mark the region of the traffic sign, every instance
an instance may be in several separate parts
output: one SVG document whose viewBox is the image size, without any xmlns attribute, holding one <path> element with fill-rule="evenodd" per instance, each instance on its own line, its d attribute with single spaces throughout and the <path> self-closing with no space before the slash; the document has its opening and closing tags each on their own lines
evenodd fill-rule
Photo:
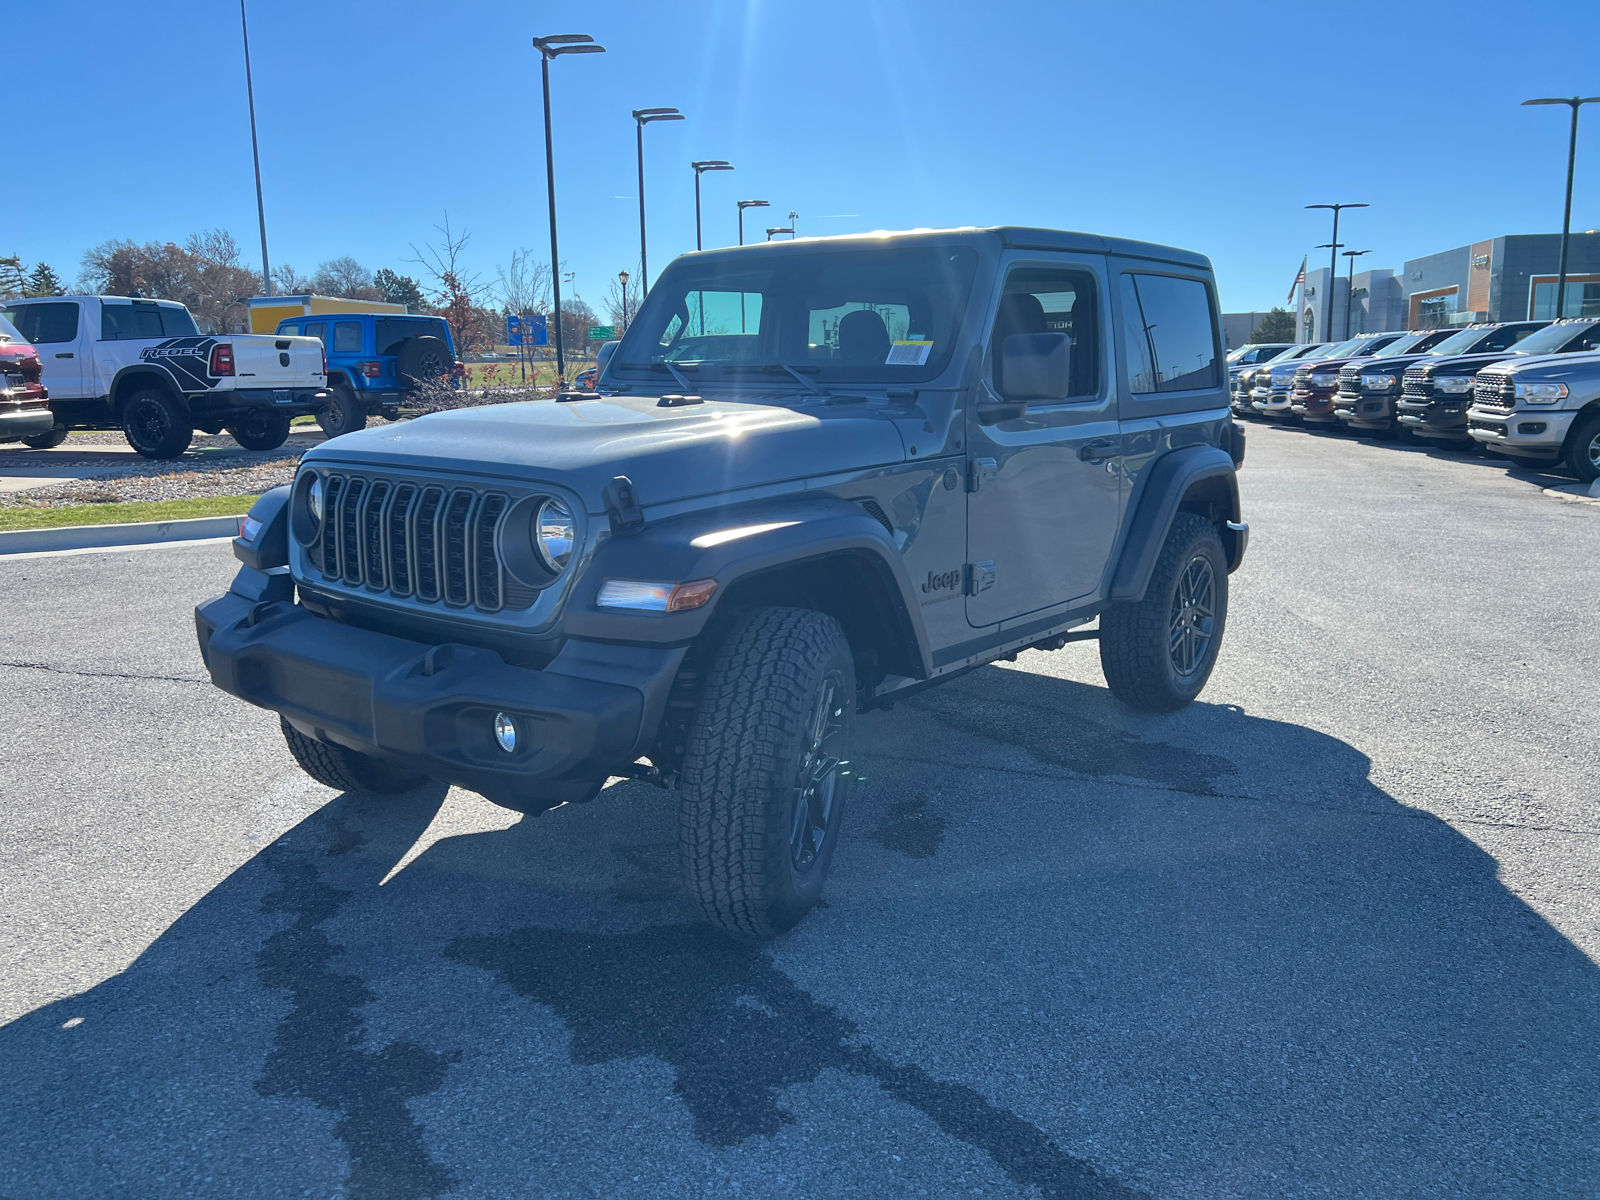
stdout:
<svg viewBox="0 0 1600 1200">
<path fill-rule="evenodd" d="M 548 334 L 545 313 L 523 314 L 524 334 L 529 344 L 537 346 L 548 346 Z"/>
<path fill-rule="evenodd" d="M 615 326 L 605 325 L 591 325 L 588 329 L 588 340 L 611 340 L 616 338 L 616 331 Z"/>
<path fill-rule="evenodd" d="M 507 315 L 507 343 L 512 346 L 522 346 L 522 326 L 520 318 L 515 315 Z"/>
</svg>

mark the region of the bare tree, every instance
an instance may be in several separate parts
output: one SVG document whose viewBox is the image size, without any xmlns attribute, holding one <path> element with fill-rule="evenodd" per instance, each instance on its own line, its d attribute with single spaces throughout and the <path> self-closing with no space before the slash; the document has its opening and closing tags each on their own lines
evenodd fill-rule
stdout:
<svg viewBox="0 0 1600 1200">
<path fill-rule="evenodd" d="M 470 239 L 470 232 L 464 229 L 458 233 L 452 229 L 446 212 L 444 224 L 435 227 L 443 237 L 440 244 L 425 243 L 421 250 L 412 244 L 413 258 L 409 260 L 419 266 L 429 281 L 426 286 L 434 293 L 440 313 L 450 322 L 459 353 L 465 353 L 476 347 L 494 344 L 497 330 L 502 326 L 482 305 L 493 290 L 477 274 L 468 272 L 463 263 L 464 250 Z"/>
<path fill-rule="evenodd" d="M 140 245 L 128 240 L 110 240 L 85 252 L 81 264 L 80 289 L 91 294 L 132 295 L 179 301 L 189 307 L 201 328 L 213 332 L 240 332 L 246 326 L 247 298 L 261 290 L 260 275 L 242 266 L 238 247 L 231 235 L 221 229 L 192 234 L 184 244 L 152 242 Z"/>
<path fill-rule="evenodd" d="M 314 291 L 312 279 L 298 274 L 291 264 L 284 263 L 273 269 L 272 274 L 273 282 L 279 293 L 287 295 L 305 294 Z"/>
<path fill-rule="evenodd" d="M 372 273 L 350 256 L 342 256 L 320 264 L 312 280 L 312 286 L 320 294 L 356 299 L 371 300 L 382 300 L 382 295 L 375 285 Z"/>
<path fill-rule="evenodd" d="M 512 315 L 547 312 L 550 306 L 550 275 L 548 263 L 534 257 L 533 252 L 524 248 L 512 251 L 509 267 L 497 268 L 498 290 L 505 314 Z"/>
</svg>

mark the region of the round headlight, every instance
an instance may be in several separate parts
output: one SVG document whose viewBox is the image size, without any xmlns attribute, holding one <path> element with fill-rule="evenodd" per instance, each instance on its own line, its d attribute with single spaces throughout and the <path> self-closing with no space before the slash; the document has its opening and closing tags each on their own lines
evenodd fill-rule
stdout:
<svg viewBox="0 0 1600 1200">
<path fill-rule="evenodd" d="M 553 498 L 545 501 L 538 511 L 534 524 L 534 542 L 540 556 L 550 569 L 558 573 L 564 569 L 570 559 L 576 536 L 575 522 L 572 513 L 562 501 Z"/>
<path fill-rule="evenodd" d="M 323 519 L 324 505 L 324 481 L 320 475 L 315 477 L 309 489 L 307 498 L 310 510 L 315 519 L 320 523 Z"/>
</svg>

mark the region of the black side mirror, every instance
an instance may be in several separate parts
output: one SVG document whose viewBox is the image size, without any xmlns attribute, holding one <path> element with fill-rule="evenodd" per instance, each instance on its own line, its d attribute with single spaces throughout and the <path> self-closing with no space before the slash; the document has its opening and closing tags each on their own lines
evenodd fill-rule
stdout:
<svg viewBox="0 0 1600 1200">
<path fill-rule="evenodd" d="M 1015 334 L 1006 338 L 1002 347 L 1002 379 L 1004 398 L 1014 401 L 1057 400 L 1066 398 L 1070 390 L 1071 373 L 1070 368 L 1071 342 L 1067 333 L 1056 332 L 1037 334 Z"/>
</svg>

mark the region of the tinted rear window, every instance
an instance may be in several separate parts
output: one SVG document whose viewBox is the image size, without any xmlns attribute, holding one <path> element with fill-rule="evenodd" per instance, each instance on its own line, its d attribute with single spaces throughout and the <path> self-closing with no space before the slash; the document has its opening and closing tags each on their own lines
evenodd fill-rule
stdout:
<svg viewBox="0 0 1600 1200">
<path fill-rule="evenodd" d="M 20 305 L 5 314 L 17 328 L 25 340 L 35 345 L 70 342 L 76 340 L 78 334 L 79 306 L 75 301 Z"/>
<path fill-rule="evenodd" d="M 1166 392 L 1215 387 L 1217 383 L 1217 357 L 1208 287 L 1199 280 L 1141 273 L 1124 275 L 1124 305 L 1127 310 L 1131 392 L 1137 393 Z"/>
<path fill-rule="evenodd" d="M 404 318 L 379 318 L 375 320 L 375 340 L 376 352 L 384 355 L 396 353 L 398 343 L 409 337 L 433 336 L 449 344 L 447 324 L 442 318 L 408 317 Z"/>
<path fill-rule="evenodd" d="M 136 302 L 129 304 L 102 303 L 102 324 L 100 340 L 155 339 L 178 336 L 198 336 L 198 330 L 187 309 Z"/>
</svg>

